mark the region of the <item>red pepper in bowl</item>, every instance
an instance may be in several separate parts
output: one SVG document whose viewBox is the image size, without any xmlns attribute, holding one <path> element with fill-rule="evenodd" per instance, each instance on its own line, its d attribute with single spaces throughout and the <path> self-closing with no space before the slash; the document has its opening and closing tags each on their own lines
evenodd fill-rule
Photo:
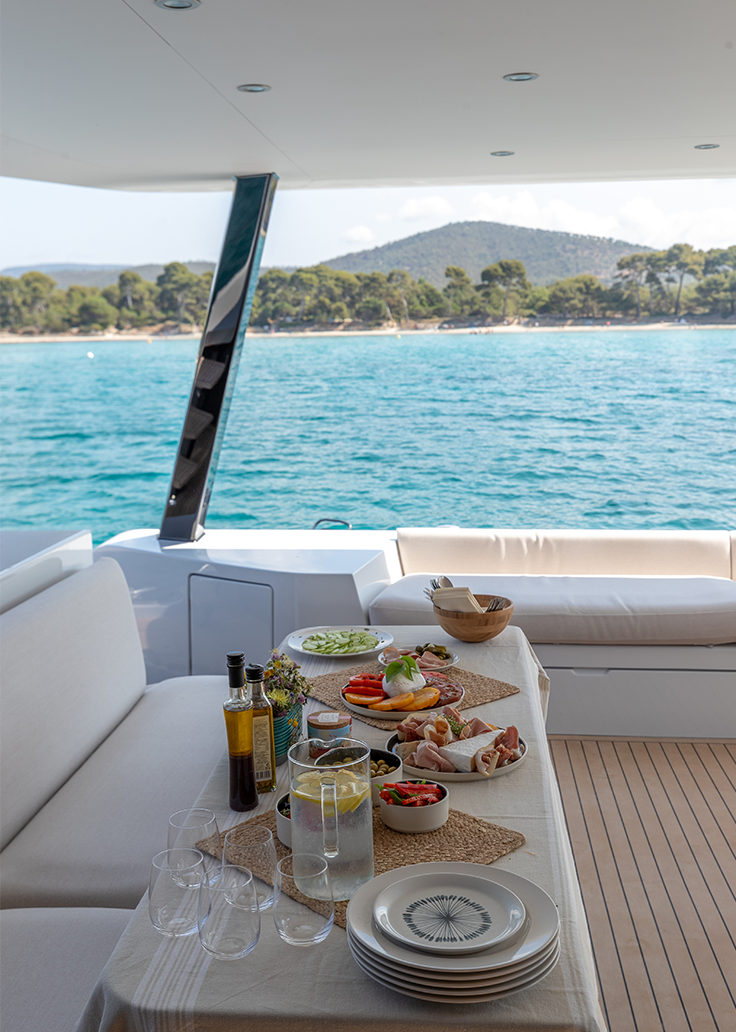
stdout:
<svg viewBox="0 0 736 1032">
<path fill-rule="evenodd" d="M 430 805 L 439 801 L 443 796 L 442 790 L 438 784 L 425 782 L 421 783 L 403 782 L 399 783 L 385 783 L 379 795 L 389 805 L 416 806 Z"/>
</svg>

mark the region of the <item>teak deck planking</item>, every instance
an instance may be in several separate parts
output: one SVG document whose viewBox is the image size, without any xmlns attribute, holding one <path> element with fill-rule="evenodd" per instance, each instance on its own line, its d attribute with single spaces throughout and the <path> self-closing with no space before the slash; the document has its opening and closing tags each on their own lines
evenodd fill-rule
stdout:
<svg viewBox="0 0 736 1032">
<path fill-rule="evenodd" d="M 604 1012 L 611 1032 L 734 1032 L 736 1028 L 736 742 L 597 738 L 550 736 L 550 743 L 590 928 Z"/>
</svg>

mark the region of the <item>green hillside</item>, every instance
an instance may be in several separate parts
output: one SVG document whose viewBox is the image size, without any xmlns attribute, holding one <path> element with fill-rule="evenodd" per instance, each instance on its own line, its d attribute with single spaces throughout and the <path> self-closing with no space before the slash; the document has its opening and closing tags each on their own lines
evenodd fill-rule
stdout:
<svg viewBox="0 0 736 1032">
<path fill-rule="evenodd" d="M 164 264 L 148 264 L 136 266 L 118 265 L 100 265 L 62 264 L 58 263 L 11 267 L 1 270 L 0 275 L 18 278 L 28 271 L 38 271 L 50 276 L 61 290 L 67 290 L 71 285 L 91 286 L 103 288 L 117 283 L 119 275 L 124 271 L 129 270 L 136 272 L 145 280 L 154 282 L 164 271 Z M 206 271 L 214 271 L 215 263 L 202 261 L 184 262 L 191 273 L 199 276 Z"/>
<path fill-rule="evenodd" d="M 525 264 L 528 277 L 535 284 L 543 285 L 587 272 L 610 284 L 619 258 L 629 254 L 651 250 L 642 246 L 606 238 L 520 227 L 485 221 L 455 223 L 433 230 L 417 234 L 383 246 L 340 256 L 324 263 L 334 269 L 353 273 L 377 271 L 387 273 L 394 269 L 406 269 L 414 279 L 422 277 L 439 289 L 446 285 L 445 270 L 449 265 L 461 266 L 476 283 L 483 268 L 504 258 L 519 259 Z"/>
</svg>

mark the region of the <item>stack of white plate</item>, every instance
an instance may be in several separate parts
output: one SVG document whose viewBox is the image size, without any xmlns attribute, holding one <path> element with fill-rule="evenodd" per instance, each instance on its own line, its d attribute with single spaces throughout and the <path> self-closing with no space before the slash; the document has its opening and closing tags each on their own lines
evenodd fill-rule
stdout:
<svg viewBox="0 0 736 1032">
<path fill-rule="evenodd" d="M 529 987 L 548 975 L 559 959 L 559 920 L 556 905 L 540 887 L 518 875 L 472 863 L 442 862 L 412 865 L 385 873 L 360 887 L 347 906 L 347 931 L 350 950 L 359 968 L 382 985 L 411 997 L 438 1002 L 484 1002 L 496 1000 Z"/>
</svg>

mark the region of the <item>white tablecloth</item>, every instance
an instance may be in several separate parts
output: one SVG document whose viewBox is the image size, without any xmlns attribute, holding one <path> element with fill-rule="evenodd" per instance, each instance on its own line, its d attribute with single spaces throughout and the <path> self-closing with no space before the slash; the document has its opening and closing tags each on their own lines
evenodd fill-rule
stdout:
<svg viewBox="0 0 736 1032">
<path fill-rule="evenodd" d="M 76 1032 L 222 1032 L 269 1029 L 280 1032 L 341 1029 L 381 1032 L 444 1032 L 448 1029 L 565 1030 L 600 1032 L 606 1028 L 598 1002 L 596 979 L 587 926 L 544 729 L 548 682 L 522 632 L 511 626 L 489 643 L 460 644 L 434 626 L 387 629 L 401 645 L 431 640 L 450 644 L 460 655 L 463 668 L 515 684 L 520 693 L 472 711 L 498 725 L 515 723 L 530 747 L 524 763 L 516 772 L 487 781 L 452 784 L 452 805 L 525 834 L 526 844 L 494 865 L 531 879 L 547 891 L 560 909 L 562 958 L 553 972 L 539 984 L 503 1000 L 487 1004 L 432 1004 L 400 995 L 377 984 L 356 966 L 349 952 L 345 932 L 336 926 L 323 944 L 304 949 L 287 945 L 278 938 L 268 911 L 263 916 L 261 937 L 255 950 L 245 959 L 231 963 L 213 960 L 200 948 L 196 935 L 183 940 L 163 940 L 151 926 L 145 897 L 101 976 Z M 224 756 L 197 802 L 216 811 L 222 829 L 241 822 L 244 815 L 230 812 L 227 802 L 227 760 Z M 330 660 L 294 654 L 308 676 L 356 664 L 354 659 Z M 389 734 L 354 719 L 353 734 L 375 746 L 384 744 Z M 268 795 L 250 815 L 274 808 L 278 797 L 288 789 L 286 763 L 279 768 L 279 791 Z"/>
</svg>

